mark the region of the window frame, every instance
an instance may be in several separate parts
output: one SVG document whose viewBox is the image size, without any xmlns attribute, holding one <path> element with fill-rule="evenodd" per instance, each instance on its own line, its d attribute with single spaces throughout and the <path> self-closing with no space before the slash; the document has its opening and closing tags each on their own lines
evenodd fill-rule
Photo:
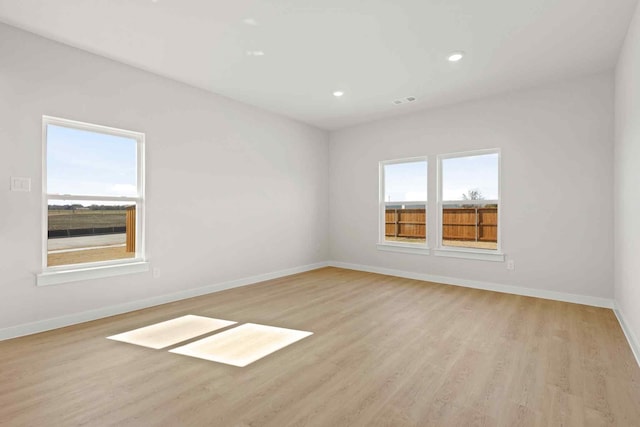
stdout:
<svg viewBox="0 0 640 427">
<path fill-rule="evenodd" d="M 418 156 L 405 158 L 379 161 L 378 173 L 379 177 L 379 190 L 378 213 L 379 227 L 377 249 L 382 251 L 406 253 L 425 255 L 429 255 L 430 251 L 429 242 L 428 214 L 429 208 L 428 204 L 429 194 L 428 188 L 429 172 L 429 161 L 428 156 Z M 416 162 L 425 162 L 427 169 L 427 178 L 424 184 L 426 197 L 425 201 L 420 201 L 402 202 L 414 204 L 424 203 L 425 207 L 425 243 L 410 243 L 389 241 L 385 240 L 386 223 L 385 214 L 387 204 L 392 203 L 397 204 L 401 202 L 387 202 L 384 200 L 385 196 L 385 166 L 389 165 L 407 163 L 413 163 Z"/>
<path fill-rule="evenodd" d="M 434 251 L 434 255 L 439 256 L 473 259 L 491 261 L 502 262 L 506 259 L 502 249 L 502 201 L 502 154 L 500 148 L 492 148 L 444 154 L 437 155 L 437 229 L 435 234 L 437 241 Z M 442 199 L 443 187 L 442 164 L 443 160 L 455 158 L 479 156 L 479 155 L 498 154 L 498 200 L 464 201 L 464 204 L 485 204 L 489 203 L 496 204 L 498 208 L 497 241 L 497 250 L 489 249 L 444 246 L 443 245 L 443 224 L 444 208 L 447 204 L 451 204 L 454 201 L 446 201 Z M 462 201 L 456 201 L 458 205 Z"/>
<path fill-rule="evenodd" d="M 41 219 L 42 237 L 42 254 L 41 273 L 37 275 L 37 285 L 42 286 L 110 276 L 148 271 L 149 267 L 146 260 L 145 231 L 145 133 L 132 131 L 50 116 L 42 115 L 42 215 Z M 97 196 L 78 194 L 49 194 L 47 190 L 48 181 L 47 170 L 47 131 L 49 125 L 53 125 L 73 129 L 128 138 L 136 141 L 136 160 L 137 196 Z M 136 204 L 136 249 L 135 256 L 131 258 L 55 266 L 48 266 L 48 205 L 51 200 L 62 201 L 111 201 Z"/>
</svg>

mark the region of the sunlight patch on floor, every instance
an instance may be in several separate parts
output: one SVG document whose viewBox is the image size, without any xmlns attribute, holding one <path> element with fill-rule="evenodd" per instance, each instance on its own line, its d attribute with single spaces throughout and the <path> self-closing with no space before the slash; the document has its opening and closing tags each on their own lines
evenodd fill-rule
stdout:
<svg viewBox="0 0 640 427">
<path fill-rule="evenodd" d="M 256 324 L 248 323 L 172 350 L 169 352 L 193 357 L 240 367 L 244 367 L 266 356 L 313 334 L 309 332 L 276 327 Z"/>
<path fill-rule="evenodd" d="M 112 336 L 106 337 L 109 339 L 156 349 L 164 348 L 237 323 L 233 321 L 223 320 L 193 315 L 187 315 Z"/>
</svg>

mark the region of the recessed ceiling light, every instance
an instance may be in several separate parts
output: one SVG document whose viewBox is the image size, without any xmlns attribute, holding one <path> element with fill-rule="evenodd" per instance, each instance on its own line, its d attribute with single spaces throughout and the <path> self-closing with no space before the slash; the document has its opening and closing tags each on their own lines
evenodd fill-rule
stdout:
<svg viewBox="0 0 640 427">
<path fill-rule="evenodd" d="M 254 51 L 246 51 L 246 55 L 249 56 L 263 56 L 265 55 L 264 51 L 258 50 Z"/>
<path fill-rule="evenodd" d="M 245 18 L 247 19 L 243 19 L 243 23 L 245 23 L 247 25 L 253 26 L 257 26 L 257 21 L 255 19 L 251 18 Z"/>
<path fill-rule="evenodd" d="M 335 97 L 340 97 L 344 95 L 344 92 L 342 91 L 334 91 L 333 94 Z"/>
<path fill-rule="evenodd" d="M 461 60 L 464 56 L 464 52 L 454 52 L 449 55 L 448 60 L 451 62 L 457 62 Z"/>
</svg>

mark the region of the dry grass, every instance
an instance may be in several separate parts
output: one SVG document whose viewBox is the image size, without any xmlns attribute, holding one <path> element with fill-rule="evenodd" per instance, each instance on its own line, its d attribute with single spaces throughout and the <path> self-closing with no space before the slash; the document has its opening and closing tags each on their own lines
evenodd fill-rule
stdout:
<svg viewBox="0 0 640 427">
<path fill-rule="evenodd" d="M 131 258 L 135 257 L 135 252 L 126 252 L 126 246 L 119 246 L 117 247 L 88 249 L 73 251 L 54 253 L 48 254 L 48 266 L 54 266 L 95 262 Z"/>
<path fill-rule="evenodd" d="M 497 250 L 497 242 L 488 242 L 478 241 L 480 242 L 470 241 L 446 240 L 443 242 L 443 246 L 456 247 L 466 248 L 483 249 Z M 408 243 L 423 244 L 427 241 L 423 238 L 416 238 L 400 237 L 386 236 L 384 241 Z"/>
<path fill-rule="evenodd" d="M 482 249 L 486 249 L 497 250 L 497 242 L 469 241 L 443 240 L 443 246 L 458 247 L 467 248 Z"/>
<path fill-rule="evenodd" d="M 386 236 L 384 241 L 399 242 L 406 243 L 423 244 L 426 242 L 426 238 L 418 238 L 402 237 Z"/>
</svg>

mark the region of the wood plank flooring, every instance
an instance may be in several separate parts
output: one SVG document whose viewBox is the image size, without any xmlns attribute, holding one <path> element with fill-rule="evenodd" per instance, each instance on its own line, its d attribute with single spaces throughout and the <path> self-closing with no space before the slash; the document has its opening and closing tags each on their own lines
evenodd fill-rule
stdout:
<svg viewBox="0 0 640 427">
<path fill-rule="evenodd" d="M 31 336 L 0 342 L 0 425 L 27 426 L 360 426 L 640 426 L 640 370 L 611 310 L 333 268 L 323 269 L 208 295 Z M 311 336 L 243 368 L 239 368 L 114 341 L 104 337 L 188 314 L 255 323 L 314 332 Z"/>
</svg>

